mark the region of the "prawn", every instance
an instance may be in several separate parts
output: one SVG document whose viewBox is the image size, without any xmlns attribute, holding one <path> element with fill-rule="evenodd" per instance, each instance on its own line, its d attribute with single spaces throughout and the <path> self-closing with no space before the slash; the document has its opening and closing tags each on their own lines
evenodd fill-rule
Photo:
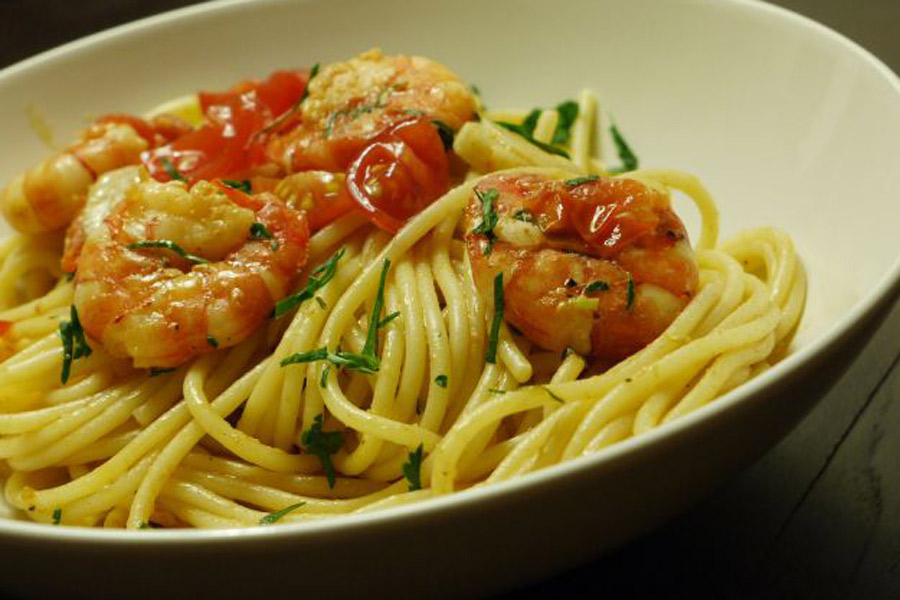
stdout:
<svg viewBox="0 0 900 600">
<path fill-rule="evenodd" d="M 171 115 L 161 115 L 149 123 L 137 118 L 120 115 L 108 115 L 99 119 L 81 133 L 78 141 L 55 156 L 44 160 L 13 179 L 0 192 L 0 208 L 9 223 L 19 232 L 31 235 L 54 231 L 67 227 L 83 206 L 89 186 L 103 173 L 129 165 L 140 164 L 142 153 L 150 147 L 183 133 L 189 126 Z"/>
<path fill-rule="evenodd" d="M 670 207 L 668 192 L 637 181 L 615 177 L 589 177 L 559 180 L 536 174 L 495 175 L 480 181 L 464 211 L 465 240 L 476 283 L 488 299 L 495 276 L 504 275 L 504 319 L 541 348 L 558 351 L 570 348 L 585 356 L 614 362 L 639 350 L 662 333 L 698 291 L 698 270 L 684 225 Z"/>
<path fill-rule="evenodd" d="M 267 147 L 267 157 L 289 174 L 310 171 L 345 176 L 349 196 L 314 193 L 311 197 L 319 214 L 335 217 L 353 208 L 353 200 L 370 221 L 388 231 L 397 231 L 405 221 L 443 194 L 450 186 L 450 170 L 447 156 L 454 132 L 475 116 L 476 104 L 474 95 L 458 77 L 440 64 L 423 57 L 385 56 L 378 50 L 372 50 L 348 61 L 330 64 L 309 81 L 307 95 L 286 127 L 271 137 Z M 323 188 L 311 180 L 313 191 Z"/>
<path fill-rule="evenodd" d="M 309 236 L 306 217 L 269 192 L 252 195 L 213 182 L 201 181 L 189 187 L 184 181 L 160 182 L 151 179 L 144 170 L 136 167 L 107 174 L 96 184 L 77 224 L 81 231 L 77 248 L 66 247 L 66 259 L 76 267 L 74 301 L 84 330 L 114 356 L 131 358 L 136 367 L 173 368 L 200 354 L 235 345 L 251 334 L 270 314 L 276 301 L 288 293 L 306 262 Z"/>
</svg>

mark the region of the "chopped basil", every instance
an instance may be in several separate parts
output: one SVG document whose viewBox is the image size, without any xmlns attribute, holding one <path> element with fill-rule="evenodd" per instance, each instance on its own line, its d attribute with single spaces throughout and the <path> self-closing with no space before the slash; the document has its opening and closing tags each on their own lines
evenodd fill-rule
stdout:
<svg viewBox="0 0 900 600">
<path fill-rule="evenodd" d="M 435 126 L 443 144 L 445 151 L 452 149 L 454 140 L 454 131 L 445 123 L 439 120 L 434 119 L 430 122 Z"/>
<path fill-rule="evenodd" d="M 413 491 L 421 489 L 421 465 L 423 457 L 423 445 L 420 443 L 416 450 L 408 454 L 408 461 L 402 465 L 402 469 L 404 476 L 409 481 L 409 491 Z"/>
<path fill-rule="evenodd" d="M 626 309 L 632 309 L 635 299 L 635 286 L 633 277 L 630 274 L 627 285 L 627 290 Z"/>
<path fill-rule="evenodd" d="M 183 175 L 168 158 L 164 157 L 160 159 L 160 163 L 165 171 L 169 175 L 171 179 L 176 181 L 187 182 L 187 179 Z"/>
<path fill-rule="evenodd" d="M 324 263 L 315 270 L 309 277 L 305 288 L 299 292 L 281 299 L 276 304 L 273 314 L 274 318 L 279 318 L 296 308 L 305 301 L 315 296 L 316 292 L 327 284 L 336 274 L 337 264 L 340 259 L 345 253 L 345 249 L 341 248 Z"/>
<path fill-rule="evenodd" d="M 496 358 L 497 348 L 499 341 L 499 335 L 500 325 L 503 319 L 504 306 L 503 285 L 503 272 L 496 274 L 494 281 L 493 289 L 494 307 L 494 312 L 490 330 L 488 346 L 485 356 L 485 362 L 492 364 L 496 363 Z"/>
<path fill-rule="evenodd" d="M 530 134 L 524 126 L 506 122 L 497 122 L 496 124 L 510 131 L 519 135 L 524 138 L 533 145 L 550 154 L 561 156 L 565 158 L 569 158 L 568 152 L 537 140 Z"/>
<path fill-rule="evenodd" d="M 565 180 L 564 183 L 567 187 L 576 187 L 586 183 L 594 182 L 599 180 L 599 176 L 595 175 L 591 175 L 589 176 L 581 177 Z"/>
<path fill-rule="evenodd" d="M 624 138 L 618 129 L 614 124 L 610 126 L 610 132 L 617 149 L 618 155 L 622 163 L 621 167 L 615 169 L 611 169 L 611 172 L 622 172 L 631 171 L 637 169 L 639 165 L 639 160 L 632 150 L 630 146 Z"/>
<path fill-rule="evenodd" d="M 327 365 L 323 368 L 320 380 L 320 387 L 325 388 L 327 387 L 327 379 L 330 372 L 331 365 Z"/>
<path fill-rule="evenodd" d="M 221 180 L 223 184 L 230 188 L 238 190 L 243 192 L 247 194 L 252 194 L 252 186 L 250 180 Z"/>
<path fill-rule="evenodd" d="M 204 264 L 210 262 L 206 259 L 189 253 L 176 243 L 170 240 L 151 240 L 134 243 L 127 246 L 130 249 L 137 249 L 160 248 L 172 251 L 186 259 L 190 262 L 196 264 Z"/>
<path fill-rule="evenodd" d="M 326 432 L 322 431 L 324 418 L 321 414 L 316 416 L 309 430 L 304 431 L 301 435 L 301 446 L 304 452 L 318 457 L 323 467 L 330 488 L 334 487 L 336 479 L 334 467 L 330 457 L 339 451 L 344 443 L 344 434 L 338 431 L 332 432 Z"/>
<path fill-rule="evenodd" d="M 272 235 L 270 231 L 266 228 L 264 224 L 259 222 L 255 222 L 250 226 L 249 230 L 251 238 L 257 240 L 267 240 L 272 239 Z"/>
<path fill-rule="evenodd" d="M 610 285 L 605 281 L 600 280 L 596 280 L 591 282 L 584 287 L 584 293 L 592 293 L 596 291 L 606 291 L 610 289 Z"/>
<path fill-rule="evenodd" d="M 436 385 L 442 388 L 448 388 L 448 376 L 444 374 L 440 375 L 436 376 L 434 381 Z"/>
<path fill-rule="evenodd" d="M 218 348 L 219 344 L 218 340 L 214 337 L 210 335 L 207 336 L 207 344 L 215 348 Z"/>
<path fill-rule="evenodd" d="M 571 129 L 578 116 L 579 110 L 578 104 L 575 101 L 569 100 L 558 104 L 555 108 L 558 114 L 557 124 L 554 131 L 552 139 L 552 144 L 565 144 L 569 142 L 571 135 Z"/>
<path fill-rule="evenodd" d="M 68 380 L 70 375 L 72 362 L 77 359 L 90 356 L 93 351 L 87 342 L 83 328 L 80 322 L 76 308 L 73 304 L 70 308 L 70 321 L 64 321 L 60 323 L 58 331 L 62 341 L 63 349 L 63 356 L 61 376 L 61 381 L 64 385 Z"/>
<path fill-rule="evenodd" d="M 277 511 L 272 512 L 266 515 L 259 520 L 259 525 L 269 525 L 275 523 L 293 511 L 305 505 L 305 502 L 299 502 L 283 508 Z"/>
</svg>

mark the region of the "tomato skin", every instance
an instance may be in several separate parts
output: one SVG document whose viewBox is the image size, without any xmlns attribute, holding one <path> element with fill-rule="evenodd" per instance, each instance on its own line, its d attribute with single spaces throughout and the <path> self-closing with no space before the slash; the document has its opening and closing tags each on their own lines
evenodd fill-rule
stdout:
<svg viewBox="0 0 900 600">
<path fill-rule="evenodd" d="M 449 168 L 443 144 L 435 127 L 425 118 L 415 117 L 400 122 L 374 138 L 350 165 L 347 175 L 347 188 L 360 209 L 372 223 L 390 232 L 397 232 L 406 221 L 429 205 L 449 188 Z"/>
<path fill-rule="evenodd" d="M 152 177 L 160 181 L 172 180 L 171 166 L 189 183 L 233 176 L 265 161 L 265 128 L 299 101 L 305 89 L 308 75 L 299 71 L 277 71 L 262 82 L 242 82 L 229 91 L 220 93 L 200 92 L 200 101 L 206 115 L 205 124 L 166 145 L 146 152 L 142 158 Z"/>
</svg>

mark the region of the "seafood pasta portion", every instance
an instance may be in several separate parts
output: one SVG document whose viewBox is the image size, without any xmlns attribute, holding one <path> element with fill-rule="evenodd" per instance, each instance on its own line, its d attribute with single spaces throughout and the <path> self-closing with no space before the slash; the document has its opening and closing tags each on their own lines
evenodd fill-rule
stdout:
<svg viewBox="0 0 900 600">
<path fill-rule="evenodd" d="M 602 449 L 701 407 L 768 367 L 784 353 L 804 307 L 806 277 L 788 236 L 774 228 L 753 229 L 719 245 L 716 205 L 695 177 L 671 170 L 638 169 L 638 157 L 589 92 L 547 110 L 486 111 L 476 91 L 444 66 L 423 57 L 387 56 L 374 49 L 349 60 L 240 82 L 227 91 L 191 93 L 141 117 L 117 113 L 100 117 L 70 146 L 8 182 L 0 194 L 0 207 L 16 233 L 0 241 L 0 445 L 7 502 L 38 523 L 132 528 L 264 526 L 381 509 L 509 479 Z M 694 200 L 702 224 L 694 244 L 671 203 L 674 193 Z"/>
</svg>

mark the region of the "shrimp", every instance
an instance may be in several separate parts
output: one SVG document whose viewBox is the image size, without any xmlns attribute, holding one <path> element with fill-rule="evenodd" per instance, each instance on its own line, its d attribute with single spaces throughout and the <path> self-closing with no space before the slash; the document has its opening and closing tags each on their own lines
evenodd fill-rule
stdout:
<svg viewBox="0 0 900 600">
<path fill-rule="evenodd" d="M 305 217 L 275 196 L 265 192 L 253 196 L 203 180 L 189 188 L 184 182 L 156 182 L 141 168 L 131 168 L 108 174 L 93 187 L 87 206 L 77 224 L 82 230 L 79 248 L 66 248 L 67 259 L 76 266 L 74 301 L 85 331 L 115 357 L 130 357 L 136 367 L 174 368 L 195 356 L 237 344 L 251 334 L 269 315 L 276 301 L 288 293 L 307 260 L 309 233 Z"/>
<path fill-rule="evenodd" d="M 143 152 L 160 141 L 179 135 L 188 128 L 187 124 L 170 115 L 160 115 L 151 124 L 136 118 L 119 115 L 110 115 L 99 119 L 81 133 L 78 141 L 55 156 L 45 160 L 11 180 L 0 193 L 0 208 L 9 223 L 20 232 L 33 235 L 58 230 L 68 226 L 83 206 L 89 186 L 103 173 L 128 165 L 139 164 Z"/>
<path fill-rule="evenodd" d="M 478 184 L 464 212 L 465 240 L 476 283 L 489 300 L 495 276 L 504 274 L 504 319 L 543 349 L 560 351 L 568 347 L 583 355 L 613 362 L 629 356 L 659 336 L 697 292 L 698 270 L 683 223 L 671 209 L 668 193 L 636 181 L 622 178 L 590 177 L 562 181 L 535 174 L 493 175 Z"/>
<path fill-rule="evenodd" d="M 269 144 L 268 153 L 271 159 L 290 172 L 309 170 L 343 171 L 373 138 L 413 115 L 420 115 L 442 123 L 454 131 L 475 116 L 476 100 L 470 89 L 454 74 L 442 65 L 424 57 L 386 56 L 376 48 L 345 62 L 331 64 L 310 80 L 308 97 L 303 102 L 298 123 L 285 134 L 273 138 Z"/>
</svg>

